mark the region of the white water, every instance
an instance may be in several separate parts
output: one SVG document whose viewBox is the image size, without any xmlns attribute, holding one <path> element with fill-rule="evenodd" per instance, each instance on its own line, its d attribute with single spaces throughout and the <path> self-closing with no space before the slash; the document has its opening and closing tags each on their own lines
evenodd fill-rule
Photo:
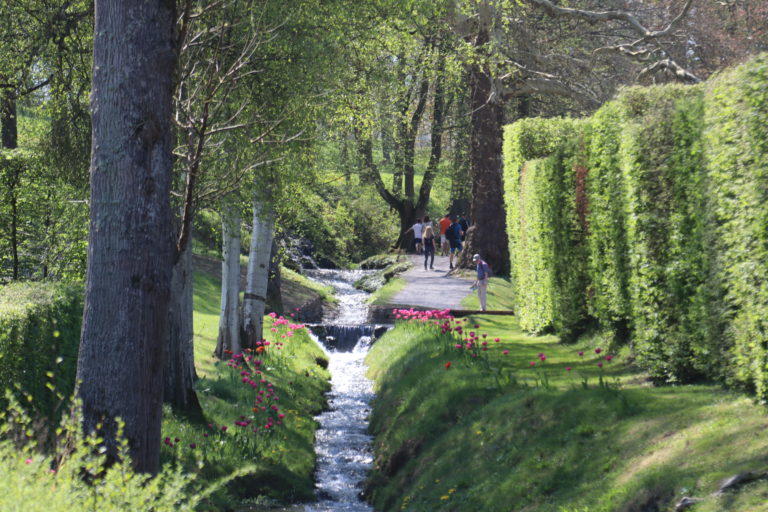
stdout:
<svg viewBox="0 0 768 512">
<path fill-rule="evenodd" d="M 373 510 L 360 496 L 365 478 L 373 463 L 372 438 L 368 433 L 368 417 L 373 396 L 372 382 L 365 377 L 366 367 L 363 361 L 372 341 L 371 336 L 362 336 L 351 352 L 340 352 L 322 347 L 328 356 L 332 390 L 328 393 L 329 409 L 315 418 L 321 425 L 316 434 L 315 448 L 317 456 L 316 484 L 318 501 L 305 506 L 306 512 L 333 512 L 337 511 L 368 512 Z M 306 272 L 309 276 L 320 282 L 334 287 L 339 303 L 338 309 L 332 317 L 323 319 L 325 324 L 359 325 L 365 322 L 367 316 L 366 293 L 355 289 L 351 284 L 364 274 L 360 271 L 314 270 Z"/>
</svg>

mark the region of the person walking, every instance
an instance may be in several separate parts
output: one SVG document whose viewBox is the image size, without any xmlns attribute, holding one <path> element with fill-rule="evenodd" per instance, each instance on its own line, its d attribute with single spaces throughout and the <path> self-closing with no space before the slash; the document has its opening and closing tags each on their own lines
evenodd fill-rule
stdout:
<svg viewBox="0 0 768 512">
<path fill-rule="evenodd" d="M 461 227 L 457 220 L 457 218 L 454 214 L 451 218 L 452 223 L 446 231 L 446 237 L 450 245 L 449 262 L 449 270 L 454 268 L 453 264 L 454 254 L 455 254 L 458 262 L 459 255 L 463 248 L 461 238 L 464 233 L 461 229 Z"/>
<path fill-rule="evenodd" d="M 434 260 L 436 245 L 434 230 L 431 222 L 429 216 L 425 216 L 424 219 L 423 241 L 424 261 L 424 267 L 427 271 L 428 259 L 432 258 L 429 263 L 429 269 L 434 269 Z"/>
<path fill-rule="evenodd" d="M 487 300 L 487 287 L 491 272 L 490 266 L 483 260 L 481 258 L 479 254 L 473 254 L 473 262 L 476 264 L 477 278 L 472 287 L 477 289 L 478 297 L 480 302 L 481 310 L 486 312 Z"/>
<path fill-rule="evenodd" d="M 423 226 L 421 218 L 417 218 L 415 224 L 409 228 L 404 232 L 407 233 L 413 230 L 416 254 L 421 254 L 422 244 L 422 236 Z"/>
<path fill-rule="evenodd" d="M 439 221 L 439 226 L 440 242 L 441 246 L 442 256 L 448 256 L 450 247 L 448 241 L 446 237 L 446 232 L 452 223 L 447 212 L 444 217 Z"/>
</svg>

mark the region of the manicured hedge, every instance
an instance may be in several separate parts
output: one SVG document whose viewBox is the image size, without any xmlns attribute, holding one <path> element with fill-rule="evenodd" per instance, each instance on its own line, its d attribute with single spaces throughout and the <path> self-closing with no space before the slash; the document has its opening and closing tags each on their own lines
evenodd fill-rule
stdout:
<svg viewBox="0 0 768 512">
<path fill-rule="evenodd" d="M 551 326 L 567 340 L 576 337 L 588 323 L 596 324 L 617 342 L 630 342 L 638 361 L 658 381 L 679 382 L 705 377 L 753 387 L 761 398 L 768 395 L 768 56 L 763 55 L 744 65 L 721 74 L 702 86 L 665 86 L 627 89 L 585 121 L 529 119 L 505 128 L 505 187 L 516 306 L 523 327 L 536 333 Z"/>
<path fill-rule="evenodd" d="M 55 391 L 66 397 L 70 396 L 74 388 L 83 306 L 83 289 L 81 285 L 53 283 L 14 283 L 0 288 L 0 390 L 19 388 L 32 396 L 34 408 L 45 414 L 52 413 L 59 400 L 49 386 L 55 386 Z"/>
<path fill-rule="evenodd" d="M 553 239 L 548 220 L 553 216 L 553 208 L 562 206 L 556 203 L 562 200 L 571 202 L 572 197 L 560 198 L 557 193 L 566 189 L 554 189 L 551 179 L 561 182 L 559 174 L 551 170 L 554 164 L 547 158 L 560 149 L 559 142 L 575 134 L 574 121 L 567 119 L 527 119 L 506 127 L 504 141 L 505 195 L 507 199 L 507 226 L 511 260 L 511 277 L 515 294 L 515 309 L 524 329 L 534 332 L 540 332 L 554 326 L 560 317 L 554 310 L 559 296 L 554 289 L 556 281 L 554 263 L 557 242 Z"/>
<path fill-rule="evenodd" d="M 719 327 L 713 334 L 727 343 L 732 360 L 728 377 L 736 382 L 753 384 L 761 398 L 768 396 L 768 215 L 768 54 L 718 77 L 707 84 L 704 139 L 709 181 L 708 198 L 713 217 L 710 221 L 714 230 L 712 241 L 714 252 L 712 266 L 714 306 L 712 310 L 718 313 Z"/>
</svg>

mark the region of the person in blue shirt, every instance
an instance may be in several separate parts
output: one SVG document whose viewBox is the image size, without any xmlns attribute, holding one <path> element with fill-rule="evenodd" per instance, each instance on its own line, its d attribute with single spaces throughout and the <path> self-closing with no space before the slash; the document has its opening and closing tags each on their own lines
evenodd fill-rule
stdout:
<svg viewBox="0 0 768 512">
<path fill-rule="evenodd" d="M 477 289 L 479 299 L 482 311 L 486 311 L 487 299 L 487 287 L 491 272 L 490 267 L 486 262 L 482 260 L 479 254 L 474 254 L 473 261 L 477 266 L 476 268 L 477 272 L 477 278 L 472 287 Z"/>
</svg>

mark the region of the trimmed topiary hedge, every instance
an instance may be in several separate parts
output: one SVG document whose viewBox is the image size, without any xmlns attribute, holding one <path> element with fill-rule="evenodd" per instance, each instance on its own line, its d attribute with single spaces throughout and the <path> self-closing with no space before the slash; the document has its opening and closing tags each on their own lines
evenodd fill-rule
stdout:
<svg viewBox="0 0 768 512">
<path fill-rule="evenodd" d="M 593 322 L 619 342 L 630 342 L 638 362 L 658 381 L 683 382 L 705 377 L 753 387 L 761 398 L 768 397 L 768 56 L 763 55 L 700 86 L 669 86 L 627 89 L 584 122 L 538 119 L 521 121 L 505 129 L 505 186 L 515 299 L 522 327 L 535 332 L 552 327 L 567 341 L 574 338 Z"/>
<path fill-rule="evenodd" d="M 32 397 L 33 406 L 42 414 L 55 414 L 54 408 L 63 400 L 55 395 L 68 398 L 74 389 L 83 305 L 83 289 L 81 285 L 53 283 L 14 283 L 0 288 L 0 390 L 11 389 L 21 389 Z"/>
</svg>

